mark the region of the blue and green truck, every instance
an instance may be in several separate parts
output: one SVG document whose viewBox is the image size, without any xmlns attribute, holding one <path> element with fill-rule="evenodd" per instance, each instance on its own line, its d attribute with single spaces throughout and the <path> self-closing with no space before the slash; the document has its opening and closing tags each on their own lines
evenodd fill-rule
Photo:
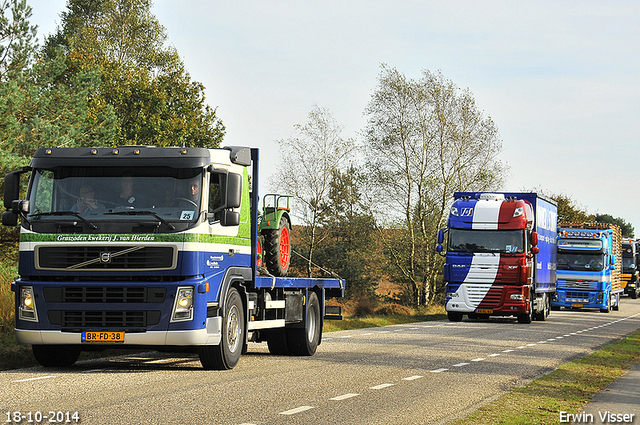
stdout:
<svg viewBox="0 0 640 425">
<path fill-rule="evenodd" d="M 10 286 L 15 293 L 16 331 L 18 342 L 31 345 L 36 359 L 44 366 L 69 366 L 76 362 L 81 351 L 115 348 L 157 349 L 161 351 L 197 353 L 204 369 L 232 369 L 250 342 L 266 342 L 271 353 L 312 356 L 320 343 L 324 319 L 341 319 L 341 308 L 325 305 L 327 299 L 344 296 L 344 280 L 337 278 L 296 278 L 287 276 L 291 254 L 289 197 L 272 194 L 264 197 L 261 211 L 258 196 L 259 149 L 234 146 L 216 149 L 170 147 L 124 146 L 93 148 L 43 148 L 36 151 L 30 165 L 5 175 L 3 225 L 19 227 L 19 277 Z"/>
</svg>

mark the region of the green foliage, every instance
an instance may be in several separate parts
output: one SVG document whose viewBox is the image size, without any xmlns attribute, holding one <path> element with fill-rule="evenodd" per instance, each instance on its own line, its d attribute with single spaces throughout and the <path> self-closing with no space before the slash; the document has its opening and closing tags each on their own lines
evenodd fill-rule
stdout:
<svg viewBox="0 0 640 425">
<path fill-rule="evenodd" d="M 634 228 L 632 224 L 626 222 L 623 218 L 619 217 L 615 218 L 608 214 L 595 214 L 595 220 L 596 222 L 613 224 L 617 225 L 621 228 L 622 232 L 622 238 L 634 238 Z"/>
<path fill-rule="evenodd" d="M 26 0 L 3 0 L 0 4 L 0 81 L 5 81 L 11 78 L 16 72 L 18 74 L 30 64 L 35 48 L 36 27 L 31 25 L 28 21 L 31 15 L 32 11 Z"/>
<path fill-rule="evenodd" d="M 575 204 L 575 201 L 570 196 L 562 194 L 552 194 L 547 196 L 556 201 L 558 208 L 558 222 L 590 222 L 594 221 L 594 216 L 589 214 L 583 209 Z"/>
<path fill-rule="evenodd" d="M 58 32 L 49 38 L 43 52 L 48 59 L 60 48 L 67 52 L 64 79 L 70 79 L 78 74 L 94 72 L 101 76 L 97 86 L 89 98 L 88 112 L 89 116 L 99 116 L 106 108 L 110 108 L 116 117 L 112 127 L 114 134 L 108 145 L 123 144 L 147 144 L 159 146 L 177 146 L 218 147 L 223 137 L 225 129 L 214 110 L 205 103 L 204 86 L 200 83 L 192 81 L 174 48 L 164 48 L 166 37 L 165 30 L 150 11 L 151 4 L 150 0 L 69 0 L 67 11 L 62 14 L 62 22 Z"/>
</svg>

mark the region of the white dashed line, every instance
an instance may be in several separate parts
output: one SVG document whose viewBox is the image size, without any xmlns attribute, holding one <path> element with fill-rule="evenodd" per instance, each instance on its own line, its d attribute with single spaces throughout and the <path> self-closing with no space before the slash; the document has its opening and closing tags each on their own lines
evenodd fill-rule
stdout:
<svg viewBox="0 0 640 425">
<path fill-rule="evenodd" d="M 477 362 L 485 360 L 485 358 L 475 358 L 477 359 L 472 359 L 471 362 Z"/>
<path fill-rule="evenodd" d="M 432 370 L 429 372 L 435 373 L 439 373 L 444 372 L 450 370 L 446 368 L 442 368 L 440 369 Z"/>
<path fill-rule="evenodd" d="M 282 412 L 281 412 L 278 414 L 285 415 L 291 415 L 303 412 L 315 408 L 312 406 L 300 406 L 300 407 L 289 410 Z"/>
<path fill-rule="evenodd" d="M 386 384 L 382 384 L 375 386 L 369 388 L 373 390 L 378 390 L 393 386 L 395 384 L 388 383 L 384 383 Z"/>
<path fill-rule="evenodd" d="M 403 378 L 403 380 L 410 381 L 422 378 L 424 377 L 420 375 L 414 375 L 409 377 Z"/>
<path fill-rule="evenodd" d="M 487 357 L 496 357 L 502 355 L 498 353 L 494 353 L 496 354 L 492 354 Z"/>
<path fill-rule="evenodd" d="M 470 364 L 471 363 L 462 362 L 464 363 L 459 363 L 452 366 L 454 367 L 460 367 L 465 366 Z"/>
<path fill-rule="evenodd" d="M 15 382 L 25 382 L 37 380 L 53 378 L 56 376 L 54 375 L 51 375 L 47 376 L 43 376 L 31 378 L 29 378 L 18 380 L 12 381 Z"/>
<path fill-rule="evenodd" d="M 506 353 L 512 352 L 515 350 L 511 349 L 506 349 L 508 350 L 504 350 L 501 352 Z"/>
<path fill-rule="evenodd" d="M 343 400 L 354 397 L 358 396 L 361 394 L 352 393 L 348 393 L 346 394 L 345 394 L 335 397 L 328 399 L 331 400 L 338 401 Z"/>
</svg>

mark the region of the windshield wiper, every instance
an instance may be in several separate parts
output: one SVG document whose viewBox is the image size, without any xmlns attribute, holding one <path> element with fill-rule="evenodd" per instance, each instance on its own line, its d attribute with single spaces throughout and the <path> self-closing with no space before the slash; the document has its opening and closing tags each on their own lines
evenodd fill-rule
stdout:
<svg viewBox="0 0 640 425">
<path fill-rule="evenodd" d="M 85 218 L 81 216 L 78 212 L 70 211 L 53 211 L 51 212 L 38 212 L 31 215 L 32 217 L 49 216 L 75 216 L 93 229 L 99 228 L 94 224 Z"/>
<path fill-rule="evenodd" d="M 103 214 L 108 215 L 151 215 L 158 219 L 162 224 L 164 224 L 172 230 L 174 230 L 177 228 L 175 226 L 160 216 L 156 213 L 152 211 L 144 210 L 124 210 L 126 211 L 107 212 Z"/>
</svg>

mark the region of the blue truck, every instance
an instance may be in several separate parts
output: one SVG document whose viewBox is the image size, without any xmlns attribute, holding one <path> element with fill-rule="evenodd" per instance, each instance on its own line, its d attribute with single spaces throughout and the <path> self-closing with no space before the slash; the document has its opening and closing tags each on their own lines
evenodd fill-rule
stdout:
<svg viewBox="0 0 640 425">
<path fill-rule="evenodd" d="M 564 308 L 584 308 L 599 309 L 607 314 L 611 309 L 618 310 L 620 297 L 623 292 L 621 280 L 622 270 L 621 239 L 621 230 L 619 226 L 613 224 L 599 223 L 560 223 L 558 233 L 558 253 L 557 292 L 552 304 L 553 309 Z"/>
<path fill-rule="evenodd" d="M 245 147 L 228 147 L 219 149 L 136 146 L 110 148 L 38 148 L 29 166 L 10 173 L 5 176 L 3 225 L 20 226 L 19 249 L 19 278 L 10 286 L 15 293 L 16 336 L 20 343 L 31 344 L 36 360 L 44 366 L 69 366 L 76 362 L 81 351 L 128 348 L 197 353 L 204 369 L 233 369 L 249 342 L 266 342 L 271 353 L 312 356 L 320 343 L 324 319 L 341 319 L 340 307 L 326 306 L 326 299 L 344 296 L 345 281 L 335 278 L 287 278 L 291 254 L 289 197 L 272 194 L 264 197 L 261 212 L 258 196 L 259 150 Z M 30 174 L 25 198 L 21 198 L 23 174 Z"/>
<path fill-rule="evenodd" d="M 455 192 L 446 229 L 439 231 L 437 251 L 441 253 L 445 250 L 442 245 L 447 236 L 444 276 L 446 287 L 445 305 L 449 320 L 460 321 L 465 314 L 470 318 L 480 318 L 492 316 L 515 316 L 520 323 L 531 323 L 532 319 L 545 320 L 550 310 L 550 300 L 555 292 L 557 204 L 536 193 L 507 192 L 493 193 L 469 192 Z"/>
</svg>

